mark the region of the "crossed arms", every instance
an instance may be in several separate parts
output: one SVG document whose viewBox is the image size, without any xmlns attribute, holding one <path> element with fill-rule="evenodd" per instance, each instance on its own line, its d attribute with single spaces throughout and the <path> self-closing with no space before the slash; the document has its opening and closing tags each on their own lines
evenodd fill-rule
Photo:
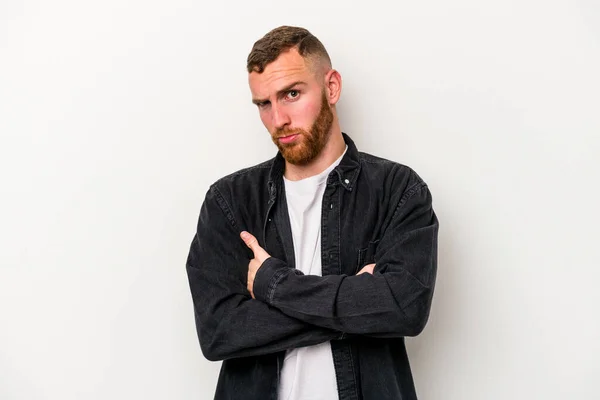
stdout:
<svg viewBox="0 0 600 400">
<path fill-rule="evenodd" d="M 339 338 L 346 334 L 355 334 L 376 337 L 391 337 L 414 336 L 421 332 L 428 319 L 436 274 L 438 222 L 431 206 L 431 196 L 426 185 L 422 184 L 398 204 L 391 222 L 381 238 L 377 250 L 377 264 L 373 272 L 371 265 L 356 275 L 333 275 L 323 276 L 305 275 L 275 257 L 270 257 L 252 235 L 243 240 L 239 237 L 241 232 L 216 187 L 211 187 L 201 208 L 197 230 L 192 242 L 187 262 L 187 270 L 194 306 L 196 325 L 203 355 L 210 361 L 272 353 L 293 348 L 312 345 Z M 253 250 L 254 258 L 248 260 L 246 246 Z"/>
</svg>

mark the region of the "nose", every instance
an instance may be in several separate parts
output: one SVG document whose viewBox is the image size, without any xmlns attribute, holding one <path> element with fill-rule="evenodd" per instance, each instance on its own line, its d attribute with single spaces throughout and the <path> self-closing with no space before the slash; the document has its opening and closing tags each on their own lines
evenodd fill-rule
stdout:
<svg viewBox="0 0 600 400">
<path fill-rule="evenodd" d="M 273 106 L 272 109 L 272 116 L 274 127 L 277 129 L 282 129 L 288 125 L 289 125 L 291 121 L 289 116 L 281 106 Z"/>
</svg>

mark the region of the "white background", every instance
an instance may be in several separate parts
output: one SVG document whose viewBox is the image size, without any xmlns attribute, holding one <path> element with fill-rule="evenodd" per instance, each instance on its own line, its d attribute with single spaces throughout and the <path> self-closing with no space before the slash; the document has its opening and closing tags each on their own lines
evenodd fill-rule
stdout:
<svg viewBox="0 0 600 400">
<path fill-rule="evenodd" d="M 429 324 L 422 335 L 407 342 L 421 400 L 600 399 L 599 183 L 600 127 L 600 3 L 592 0 L 412 1 L 349 3 L 343 0 L 290 2 L 206 2 L 187 0 L 24 1 L 2 0 L 0 6 L 0 399 L 146 399 L 212 399 L 220 364 L 207 362 L 201 355 L 195 331 L 185 263 L 201 203 L 209 184 L 226 174 L 272 157 L 275 150 L 251 103 L 244 62 L 253 43 L 270 29 L 283 24 L 306 26 L 324 42 L 345 83 L 339 108 L 343 130 L 353 137 L 360 149 L 410 165 L 429 183 L 441 225 L 438 282 Z"/>
</svg>

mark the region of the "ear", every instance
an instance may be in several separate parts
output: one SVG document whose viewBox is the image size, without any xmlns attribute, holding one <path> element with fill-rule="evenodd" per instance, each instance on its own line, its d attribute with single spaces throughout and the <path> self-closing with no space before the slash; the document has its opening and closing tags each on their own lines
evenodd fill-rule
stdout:
<svg viewBox="0 0 600 400">
<path fill-rule="evenodd" d="M 342 79 L 340 74 L 336 69 L 332 69 L 325 74 L 325 83 L 326 93 L 328 100 L 331 105 L 335 105 L 338 101 L 340 97 L 341 93 L 342 85 Z"/>
</svg>

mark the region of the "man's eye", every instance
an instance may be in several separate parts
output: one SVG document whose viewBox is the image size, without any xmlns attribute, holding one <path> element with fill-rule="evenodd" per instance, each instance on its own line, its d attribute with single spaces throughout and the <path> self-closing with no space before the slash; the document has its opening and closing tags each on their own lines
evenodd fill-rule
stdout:
<svg viewBox="0 0 600 400">
<path fill-rule="evenodd" d="M 288 97 L 291 99 L 297 98 L 299 95 L 299 91 L 295 90 L 290 90 L 288 93 Z"/>
</svg>

